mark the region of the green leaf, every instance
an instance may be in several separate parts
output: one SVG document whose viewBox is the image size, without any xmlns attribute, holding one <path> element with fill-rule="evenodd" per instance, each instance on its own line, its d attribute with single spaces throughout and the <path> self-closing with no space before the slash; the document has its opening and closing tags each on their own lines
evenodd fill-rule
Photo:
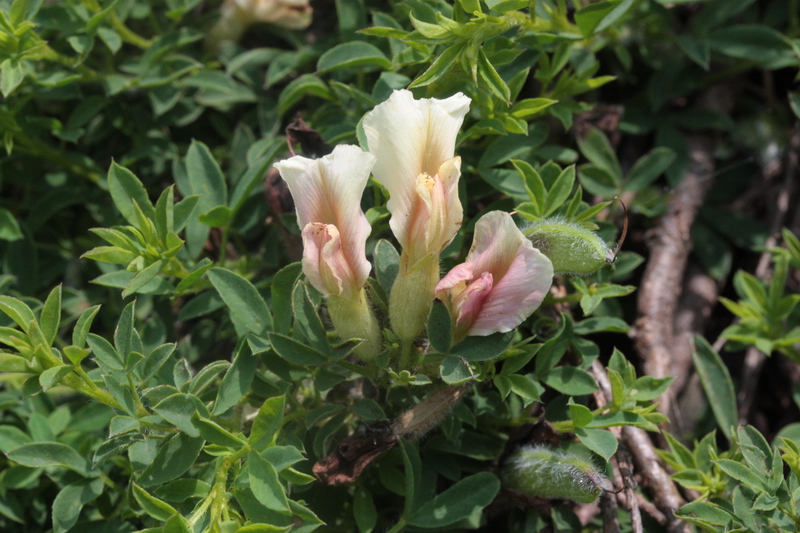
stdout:
<svg viewBox="0 0 800 533">
<path fill-rule="evenodd" d="M 294 330 L 295 336 L 305 340 L 317 351 L 327 356 L 330 354 L 330 347 L 327 337 L 327 333 L 323 325 L 316 308 L 308 292 L 307 286 L 302 282 L 297 282 L 293 294 L 293 300 L 292 313 L 294 317 Z"/>
<path fill-rule="evenodd" d="M 127 358 L 128 355 L 132 350 L 134 330 L 135 301 L 125 306 L 121 314 L 114 332 L 114 342 L 116 353 L 120 355 L 123 360 Z"/>
<path fill-rule="evenodd" d="M 197 218 L 198 221 L 212 228 L 219 227 L 223 227 L 229 224 L 233 217 L 233 212 L 229 207 L 222 205 L 213 208 L 206 213 L 200 214 Z"/>
<path fill-rule="evenodd" d="M 665 147 L 657 147 L 636 161 L 633 167 L 626 177 L 625 186 L 625 191 L 638 192 L 649 185 L 669 167 L 675 159 L 676 155 L 674 151 Z"/>
<path fill-rule="evenodd" d="M 574 425 L 578 428 L 584 427 L 593 421 L 594 417 L 593 413 L 584 405 L 573 403 L 572 398 L 570 398 L 568 405 L 570 417 Z"/>
<path fill-rule="evenodd" d="M 612 179 L 614 186 L 620 186 L 622 179 L 622 171 L 616 155 L 608 139 L 604 133 L 597 128 L 591 128 L 584 138 L 577 138 L 579 148 L 586 158 L 596 167 L 606 172 L 608 176 Z"/>
<path fill-rule="evenodd" d="M 22 82 L 25 76 L 20 60 L 10 58 L 3 61 L 0 65 L 0 91 L 2 91 L 3 96 L 7 98 Z"/>
<path fill-rule="evenodd" d="M 422 465 L 419 453 L 415 446 L 405 439 L 400 439 L 400 449 L 402 453 L 405 477 L 404 482 L 404 489 L 405 503 L 403 513 L 404 516 L 409 516 L 416 511 L 422 487 Z"/>
<path fill-rule="evenodd" d="M 442 362 L 440 366 L 440 374 L 444 382 L 448 384 L 453 385 L 464 383 L 474 378 L 469 368 L 460 357 L 453 355 L 448 355 Z"/>
<path fill-rule="evenodd" d="M 231 433 L 215 422 L 201 416 L 196 412 L 193 417 L 193 422 L 198 429 L 202 437 L 207 441 L 218 446 L 229 448 L 235 450 L 240 449 L 247 444 L 245 441 Z"/>
<path fill-rule="evenodd" d="M 104 375 L 103 380 L 109 392 L 119 404 L 126 413 L 133 417 L 137 416 L 137 403 L 135 394 L 130 386 L 122 381 L 124 378 L 119 379 L 113 375 Z"/>
<path fill-rule="evenodd" d="M 251 332 L 259 335 L 272 328 L 272 316 L 266 303 L 253 285 L 247 280 L 238 274 L 223 268 L 213 268 L 207 272 L 208 278 L 230 310 L 233 315 Z"/>
<path fill-rule="evenodd" d="M 153 518 L 159 521 L 166 521 L 178 512 L 175 508 L 163 501 L 151 495 L 138 485 L 133 482 L 132 489 L 134 497 L 144 511 Z"/>
<path fill-rule="evenodd" d="M 74 449 L 65 444 L 54 442 L 35 442 L 37 443 L 24 444 L 13 449 L 7 453 L 8 459 L 25 466 L 32 467 L 63 467 L 74 471 L 85 477 L 90 477 L 98 474 L 90 471 L 87 460 Z"/>
<path fill-rule="evenodd" d="M 0 310 L 10 318 L 20 327 L 23 332 L 28 333 L 30 323 L 35 321 L 36 319 L 30 308 L 22 301 L 9 296 L 0 295 Z"/>
<path fill-rule="evenodd" d="M 575 430 L 576 435 L 585 446 L 608 461 L 613 454 L 617 452 L 618 442 L 616 438 L 610 431 L 601 429 L 589 429 L 580 427 Z"/>
<path fill-rule="evenodd" d="M 191 498 L 205 498 L 210 492 L 211 486 L 207 483 L 203 481 L 195 479 L 180 479 L 161 486 L 155 492 L 156 495 L 164 500 L 171 502 L 180 503 Z"/>
<path fill-rule="evenodd" d="M 200 433 L 193 421 L 192 418 L 195 413 L 199 413 L 203 416 L 208 416 L 208 410 L 203 402 L 195 395 L 178 393 L 165 398 L 153 407 L 154 411 L 165 420 L 173 425 L 191 437 L 199 437 Z"/>
<path fill-rule="evenodd" d="M 109 373 L 114 373 L 114 371 L 122 371 L 125 367 L 121 357 L 110 343 L 104 338 L 94 334 L 89 334 L 87 339 L 89 347 L 94 355 L 95 360 L 104 372 Z"/>
<path fill-rule="evenodd" d="M 288 515 L 290 512 L 288 500 L 283 486 L 274 467 L 256 452 L 249 452 L 247 461 L 250 487 L 258 501 L 268 508 Z"/>
<path fill-rule="evenodd" d="M 5 353 L 0 353 L 0 372 L 9 372 L 32 373 L 32 369 L 28 365 L 28 361 L 23 357 Z"/>
<path fill-rule="evenodd" d="M 253 449 L 257 451 L 261 451 L 268 447 L 275 439 L 283 423 L 283 415 L 285 408 L 285 396 L 277 396 L 265 400 L 255 417 L 252 427 L 248 442 Z"/>
<path fill-rule="evenodd" d="M 85 309 L 77 321 L 72 334 L 72 344 L 79 348 L 83 348 L 85 345 L 87 336 L 91 327 L 93 321 L 101 306 L 99 304 Z"/>
<path fill-rule="evenodd" d="M 391 68 L 391 61 L 384 55 L 382 51 L 373 45 L 363 41 L 350 41 L 335 46 L 321 55 L 317 63 L 317 72 L 321 74 L 344 68 L 370 66 L 385 70 Z"/>
<path fill-rule="evenodd" d="M 46 300 L 42 309 L 40 320 L 41 329 L 46 339 L 49 346 L 54 342 L 59 329 L 61 314 L 61 296 L 62 294 L 61 285 L 59 285 L 51 291 Z"/>
<path fill-rule="evenodd" d="M 753 24 L 743 24 L 739 25 L 730 25 L 713 32 L 708 38 L 709 45 L 719 52 L 730 57 L 754 61 L 762 65 L 768 65 L 773 61 L 777 61 L 780 66 L 789 61 L 797 61 L 792 48 L 787 38 L 779 32 L 765 25 Z"/>
<path fill-rule="evenodd" d="M 139 476 L 138 482 L 143 488 L 162 484 L 177 478 L 183 474 L 194 464 L 204 445 L 204 440 L 200 438 L 193 438 L 183 433 L 178 434 L 166 440 L 159 449 L 152 461 Z"/>
<path fill-rule="evenodd" d="M 375 247 L 374 257 L 376 277 L 387 293 L 390 293 L 395 280 L 399 271 L 400 255 L 391 243 L 384 239 L 380 239 Z"/>
<path fill-rule="evenodd" d="M 31 437 L 15 426 L 7 425 L 2 425 L 0 428 L 0 451 L 6 454 L 18 447 L 31 442 Z"/>
<path fill-rule="evenodd" d="M 194 194 L 184 198 L 176 204 L 175 204 L 173 209 L 174 227 L 174 231 L 178 232 L 182 231 L 190 220 L 193 213 L 200 200 L 200 195 Z"/>
<path fill-rule="evenodd" d="M 490 91 L 507 103 L 510 101 L 510 90 L 508 86 L 492 65 L 482 48 L 478 52 L 478 72 L 480 76 L 486 83 Z"/>
<path fill-rule="evenodd" d="M 434 61 L 427 70 L 419 76 L 409 85 L 409 89 L 428 85 L 438 80 L 450 71 L 458 58 L 466 48 L 466 43 L 457 43 L 445 49 Z"/>
<path fill-rule="evenodd" d="M 58 494 L 53 501 L 52 509 L 53 521 L 53 529 L 54 533 L 65 533 L 69 530 L 77 523 L 82 509 L 86 504 L 91 502 L 98 498 L 103 492 L 104 484 L 101 479 L 95 479 L 93 480 L 79 480 L 66 485 Z"/>
<path fill-rule="evenodd" d="M 581 32 L 585 37 L 589 37 L 606 29 L 613 25 L 635 4 L 636 0 L 611 0 L 590 4 L 578 10 L 575 14 L 575 20 Z"/>
<path fill-rule="evenodd" d="M 234 357 L 232 364 L 223 378 L 214 404 L 213 414 L 217 416 L 222 414 L 238 403 L 241 398 L 248 392 L 255 376 L 255 371 L 257 363 L 257 358 L 251 353 L 247 343 L 242 342 Z"/>
<path fill-rule="evenodd" d="M 23 238 L 24 236 L 18 222 L 12 213 L 8 210 L 4 208 L 0 208 L 0 240 L 15 241 Z"/>
<path fill-rule="evenodd" d="M 696 336 L 694 340 L 694 347 L 692 354 L 694 364 L 719 427 L 730 441 L 732 435 L 731 431 L 738 425 L 738 420 L 735 391 L 729 372 L 719 356 L 704 338 Z"/>
<path fill-rule="evenodd" d="M 592 393 L 596 391 L 597 387 L 593 376 L 586 371 L 576 367 L 568 366 L 562 366 L 551 369 L 542 379 L 545 384 L 564 394 L 578 396 Z"/>
<path fill-rule="evenodd" d="M 499 491 L 500 483 L 496 476 L 487 472 L 482 472 L 464 478 L 454 485 L 424 505 L 410 517 L 409 524 L 427 528 L 443 527 L 453 524 L 474 512 L 479 511 L 491 503 Z"/>
<path fill-rule="evenodd" d="M 509 374 L 505 376 L 508 379 L 511 391 L 528 401 L 540 401 L 540 391 L 541 386 L 539 385 L 528 376 L 516 374 Z"/>
<path fill-rule="evenodd" d="M 731 513 L 724 508 L 716 504 L 700 501 L 699 500 L 685 505 L 675 512 L 675 515 L 683 519 L 692 518 L 693 523 L 696 520 L 705 525 L 712 526 L 727 526 L 734 517 Z"/>
<path fill-rule="evenodd" d="M 328 100 L 334 100 L 334 94 L 322 80 L 316 76 L 309 74 L 304 74 L 291 82 L 283 89 L 278 98 L 278 111 L 281 116 L 287 112 L 307 94 Z"/>
<path fill-rule="evenodd" d="M 137 273 L 130 281 L 123 291 L 122 294 L 122 298 L 126 298 L 131 295 L 138 292 L 154 279 L 161 271 L 164 261 L 162 260 L 158 260 Z"/>
<path fill-rule="evenodd" d="M 293 338 L 275 333 L 269 333 L 269 340 L 275 352 L 287 361 L 300 365 L 319 365 L 324 364 L 329 360 L 326 356 L 313 348 L 302 343 Z"/>
<path fill-rule="evenodd" d="M 217 162 L 206 145 L 198 141 L 193 141 L 187 153 L 186 160 L 186 173 L 191 189 L 191 193 L 201 195 L 198 203 L 201 213 L 207 213 L 216 207 L 227 205 L 227 188 L 224 176 Z"/>
<path fill-rule="evenodd" d="M 376 507 L 370 491 L 363 487 L 358 487 L 353 496 L 353 516 L 360 533 L 370 532 L 376 527 L 378 519 L 378 515 Z"/>
<path fill-rule="evenodd" d="M 452 321 L 448 310 L 444 303 L 437 300 L 433 305 L 428 319 L 427 326 L 428 337 L 433 348 L 442 353 L 447 353 L 451 347 L 452 337 Z"/>
<path fill-rule="evenodd" d="M 172 343 L 168 343 L 159 346 L 152 350 L 144 359 L 142 366 L 142 383 L 144 383 L 155 376 L 155 375 L 167 361 L 176 348 L 176 344 Z"/>
<path fill-rule="evenodd" d="M 109 189 L 114 203 L 120 213 L 132 226 L 139 227 L 134 200 L 147 218 L 153 220 L 155 219 L 155 210 L 141 181 L 129 170 L 119 165 L 113 161 L 107 175 Z"/>
<path fill-rule="evenodd" d="M 559 101 L 547 98 L 531 98 L 527 99 L 524 99 L 518 102 L 510 109 L 509 113 L 516 118 L 528 119 L 540 113 L 544 110 L 558 102 Z"/>
<path fill-rule="evenodd" d="M 302 273 L 302 264 L 299 262 L 288 265 L 277 272 L 273 278 L 271 286 L 271 299 L 272 309 L 274 313 L 274 332 L 282 334 L 288 334 L 290 330 L 292 322 L 292 294 L 295 283 Z"/>
<path fill-rule="evenodd" d="M 744 465 L 737 461 L 726 459 L 719 459 L 714 462 L 724 473 L 732 478 L 745 484 L 749 487 L 764 492 L 768 492 L 769 488 L 767 487 L 764 479 L 748 468 Z"/>
<path fill-rule="evenodd" d="M 56 385 L 75 368 L 71 365 L 60 365 L 58 366 L 50 367 L 41 373 L 39 377 L 39 382 L 43 391 L 47 391 L 52 387 Z"/>
<path fill-rule="evenodd" d="M 513 332 L 508 333 L 497 333 L 486 336 L 469 336 L 454 346 L 450 353 L 463 358 L 468 361 L 473 362 L 490 360 L 502 354 L 509 346 L 513 337 Z"/>
</svg>

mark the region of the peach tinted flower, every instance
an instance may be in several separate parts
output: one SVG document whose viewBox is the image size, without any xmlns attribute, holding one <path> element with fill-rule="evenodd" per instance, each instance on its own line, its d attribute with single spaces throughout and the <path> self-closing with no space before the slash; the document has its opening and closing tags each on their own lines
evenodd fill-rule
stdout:
<svg viewBox="0 0 800 533">
<path fill-rule="evenodd" d="M 452 269 L 436 286 L 436 296 L 447 305 L 455 324 L 454 339 L 459 340 L 466 335 L 487 335 L 498 332 L 508 332 L 515 328 L 538 308 L 549 290 L 553 276 L 553 268 L 550 260 L 536 249 L 515 225 L 510 215 L 500 211 L 492 211 L 481 217 L 476 224 L 474 240 L 465 262 Z"/>
<path fill-rule="evenodd" d="M 374 156 L 355 146 L 340 145 L 331 154 L 316 160 L 298 156 L 274 164 L 288 185 L 295 202 L 298 222 L 301 229 L 304 246 L 303 271 L 313 286 L 326 296 L 336 295 L 354 299 L 366 282 L 371 267 L 365 255 L 365 246 L 371 227 L 360 207 L 361 198 L 375 160 Z"/>
<path fill-rule="evenodd" d="M 460 176 L 460 158 L 454 156 L 456 138 L 470 104 L 471 99 L 460 93 L 446 99 L 415 99 L 408 90 L 397 90 L 384 102 L 376 107 L 364 117 L 363 124 L 369 151 L 378 158 L 372 174 L 388 189 L 390 196 L 387 207 L 391 214 L 390 226 L 403 249 L 412 258 L 409 267 L 429 253 L 438 254 L 454 237 L 462 223 L 463 211 L 458 196 L 458 183 Z"/>
<path fill-rule="evenodd" d="M 308 0 L 225 0 L 220 9 L 220 19 L 210 31 L 207 40 L 207 45 L 210 49 L 217 50 L 223 42 L 238 42 L 249 26 L 259 23 L 268 23 L 294 30 L 306 29 L 311 23 L 313 11 Z"/>
</svg>

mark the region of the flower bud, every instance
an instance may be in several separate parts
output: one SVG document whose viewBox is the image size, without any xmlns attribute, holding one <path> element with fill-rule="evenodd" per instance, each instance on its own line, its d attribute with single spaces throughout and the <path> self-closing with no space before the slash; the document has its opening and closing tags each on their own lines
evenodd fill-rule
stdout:
<svg viewBox="0 0 800 533">
<path fill-rule="evenodd" d="M 536 223 L 522 230 L 523 234 L 531 240 L 532 244 L 551 260 L 555 274 L 572 274 L 581 275 L 590 274 L 606 264 L 612 262 L 613 253 L 602 239 L 594 232 L 585 228 L 578 224 L 564 221 L 560 219 L 548 219 Z"/>
<path fill-rule="evenodd" d="M 597 470 L 591 462 L 575 454 L 569 454 L 546 446 L 539 445 L 521 447 L 508 458 L 502 468 L 502 478 L 506 486 L 528 496 L 549 499 L 567 499 L 580 503 L 594 503 L 603 491 L 613 491 L 613 486 L 606 476 Z"/>
</svg>

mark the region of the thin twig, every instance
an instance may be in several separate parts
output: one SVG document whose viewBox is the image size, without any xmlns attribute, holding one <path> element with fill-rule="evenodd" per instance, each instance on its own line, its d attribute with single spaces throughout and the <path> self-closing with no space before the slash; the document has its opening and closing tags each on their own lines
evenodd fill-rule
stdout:
<svg viewBox="0 0 800 533">
<path fill-rule="evenodd" d="M 667 530 L 671 533 L 687 533 L 691 531 L 691 526 L 674 516 L 674 512 L 684 504 L 676 486 L 663 466 L 654 450 L 654 446 L 646 432 L 642 429 L 624 425 L 621 430 L 621 441 L 630 453 L 637 471 L 646 485 L 651 491 L 656 505 L 666 519 Z M 599 362 L 595 361 L 592 365 L 591 370 L 599 386 L 610 399 L 611 387 L 607 372 Z M 628 500 L 629 504 L 639 513 L 638 500 L 634 498 Z"/>
</svg>

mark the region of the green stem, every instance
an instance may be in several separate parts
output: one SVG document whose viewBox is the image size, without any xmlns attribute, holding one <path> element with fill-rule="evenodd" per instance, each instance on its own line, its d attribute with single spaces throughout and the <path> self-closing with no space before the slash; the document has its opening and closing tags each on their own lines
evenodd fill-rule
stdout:
<svg viewBox="0 0 800 533">
<path fill-rule="evenodd" d="M 152 40 L 149 40 L 139 35 L 130 29 L 117 17 L 116 13 L 112 13 L 109 17 L 109 21 L 111 25 L 119 34 L 123 41 L 133 45 L 143 50 L 147 50 L 152 44 Z"/>
<path fill-rule="evenodd" d="M 137 413 L 139 417 L 144 417 L 150 414 L 143 404 L 139 395 L 137 392 L 137 388 L 133 381 L 133 377 L 132 373 L 127 374 L 129 386 L 135 400 L 137 408 Z"/>
<path fill-rule="evenodd" d="M 373 381 L 373 382 L 377 382 L 377 371 L 373 371 L 372 369 L 353 364 L 343 360 L 342 361 L 338 361 L 335 363 L 346 369 L 356 373 Z"/>
<path fill-rule="evenodd" d="M 220 466 L 216 473 L 214 485 L 207 499 L 211 499 L 210 524 L 215 524 L 219 519 L 221 512 L 224 519 L 229 516 L 227 493 L 227 480 L 229 471 L 233 464 L 239 460 L 252 450 L 248 444 L 233 454 L 222 459 Z"/>
<path fill-rule="evenodd" d="M 220 249 L 218 263 L 220 266 L 224 266 L 227 256 L 227 247 L 229 238 L 230 222 L 222 228 L 221 236 Z"/>
<path fill-rule="evenodd" d="M 101 389 L 93 384 L 90 388 L 84 381 L 73 374 L 68 374 L 62 379 L 61 383 L 98 401 L 119 410 L 124 411 L 122 407 L 111 394 Z"/>
<path fill-rule="evenodd" d="M 401 340 L 401 350 L 399 362 L 399 370 L 409 369 L 413 350 L 413 341 Z"/>
<path fill-rule="evenodd" d="M 406 519 L 404 518 L 400 518 L 400 519 L 395 525 L 392 529 L 390 529 L 388 533 L 399 533 L 399 532 L 404 530 L 406 523 Z"/>
</svg>

